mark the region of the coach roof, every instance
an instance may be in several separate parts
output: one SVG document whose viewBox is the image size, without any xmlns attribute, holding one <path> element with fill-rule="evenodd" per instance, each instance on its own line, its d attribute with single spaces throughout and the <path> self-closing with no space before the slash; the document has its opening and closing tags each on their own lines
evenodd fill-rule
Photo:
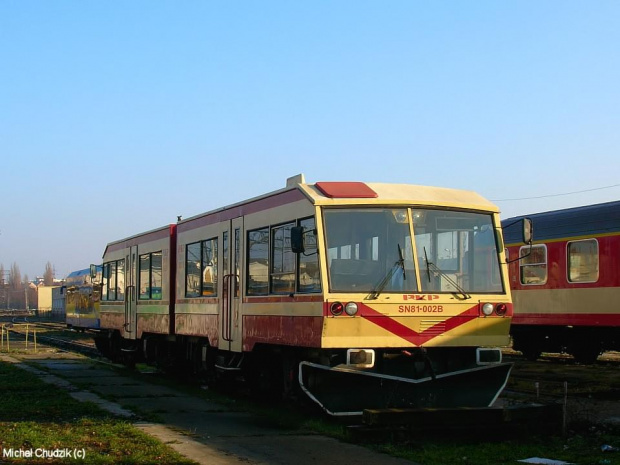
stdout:
<svg viewBox="0 0 620 465">
<path fill-rule="evenodd" d="M 504 228 L 505 243 L 510 244 L 519 244 L 519 227 L 510 225 L 525 217 L 530 218 L 533 223 L 534 241 L 557 240 L 607 234 L 620 231 L 620 201 L 603 203 L 525 215 L 506 219 L 501 222 Z"/>
</svg>

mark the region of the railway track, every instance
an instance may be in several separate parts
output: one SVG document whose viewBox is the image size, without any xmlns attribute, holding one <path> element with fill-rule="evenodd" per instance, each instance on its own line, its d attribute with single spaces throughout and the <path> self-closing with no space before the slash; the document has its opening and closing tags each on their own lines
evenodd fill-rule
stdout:
<svg viewBox="0 0 620 465">
<path fill-rule="evenodd" d="M 55 322 L 49 322 L 33 321 L 32 317 L 23 316 L 0 317 L 0 323 L 8 333 L 10 338 L 18 338 L 18 340 L 29 340 L 33 345 L 35 341 L 40 344 L 51 346 L 64 351 L 79 353 L 94 358 L 102 358 L 95 346 L 94 341 L 87 333 L 81 333 L 67 329 L 65 323 Z"/>
<path fill-rule="evenodd" d="M 525 412 L 524 406 L 535 404 L 548 406 L 565 405 L 569 411 L 570 421 L 579 421 L 583 420 L 595 423 L 605 422 L 609 418 L 618 418 L 620 422 L 620 354 L 616 353 L 604 354 L 595 365 L 582 365 L 575 362 L 571 357 L 559 355 L 549 355 L 536 362 L 527 361 L 509 350 L 504 359 L 515 364 L 507 386 L 497 404 L 507 408 L 519 408 L 521 412 Z M 28 324 L 30 330 L 37 328 L 37 341 L 63 351 L 79 353 L 95 360 L 107 363 L 100 355 L 95 346 L 92 333 L 70 330 L 61 322 L 38 321 L 34 318 L 26 316 L 12 316 L 8 322 L 6 317 L 0 316 L 0 322 L 8 326 L 12 337 L 25 338 L 25 325 Z M 389 423 L 394 423 L 394 428 L 401 432 L 403 426 L 403 421 L 418 422 L 416 414 L 409 412 L 403 413 L 400 420 L 395 418 L 394 412 L 374 412 L 365 422 L 374 423 L 373 432 L 378 427 L 383 430 L 390 431 Z M 445 414 L 457 418 L 462 414 L 456 410 Z M 367 431 L 368 424 L 357 426 L 357 431 Z M 241 389 L 233 395 L 247 396 L 247 391 Z M 497 419 L 497 413 L 490 413 L 491 417 Z M 402 420 L 407 416 L 411 417 L 407 420 Z"/>
</svg>

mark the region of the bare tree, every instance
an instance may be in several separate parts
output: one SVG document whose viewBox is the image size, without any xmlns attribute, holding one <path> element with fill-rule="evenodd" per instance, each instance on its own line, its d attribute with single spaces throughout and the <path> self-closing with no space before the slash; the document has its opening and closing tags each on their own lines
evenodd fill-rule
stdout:
<svg viewBox="0 0 620 465">
<path fill-rule="evenodd" d="M 21 277 L 21 273 L 19 267 L 16 262 L 14 262 L 9 272 L 8 285 L 8 301 L 9 299 L 8 307 L 13 308 L 25 308 L 25 296 L 23 290 L 23 285 Z"/>
<path fill-rule="evenodd" d="M 46 264 L 45 271 L 43 277 L 43 284 L 46 286 L 52 286 L 54 281 L 54 273 L 52 264 L 48 261 Z"/>
<path fill-rule="evenodd" d="M 7 283 L 5 277 L 5 272 L 4 265 L 0 263 L 0 308 L 7 308 L 7 303 L 8 305 L 7 298 Z"/>
<path fill-rule="evenodd" d="M 31 286 L 30 280 L 27 274 L 23 277 L 23 307 L 27 310 L 32 307 L 36 307 L 36 293 L 37 295 L 36 287 L 33 285 Z"/>
<path fill-rule="evenodd" d="M 10 269 L 9 276 L 9 286 L 12 291 L 17 291 L 22 289 L 22 281 L 20 269 L 16 262 L 14 262 Z"/>
</svg>

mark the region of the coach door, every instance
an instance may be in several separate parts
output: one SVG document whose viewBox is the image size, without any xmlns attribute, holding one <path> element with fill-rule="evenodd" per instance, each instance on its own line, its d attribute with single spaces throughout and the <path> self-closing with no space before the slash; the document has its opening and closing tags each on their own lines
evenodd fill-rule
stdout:
<svg viewBox="0 0 620 465">
<path fill-rule="evenodd" d="M 137 286 L 138 246 L 128 247 L 125 261 L 126 265 L 125 300 L 124 333 L 123 337 L 127 339 L 136 339 L 137 327 Z"/>
<path fill-rule="evenodd" d="M 243 239 L 243 216 L 231 220 L 225 224 L 221 233 L 223 260 L 222 273 L 223 271 L 219 316 L 221 336 L 219 342 L 219 348 L 224 350 L 241 351 L 242 320 L 240 313 L 240 305 L 242 285 L 242 261 L 243 255 L 242 251 Z"/>
</svg>

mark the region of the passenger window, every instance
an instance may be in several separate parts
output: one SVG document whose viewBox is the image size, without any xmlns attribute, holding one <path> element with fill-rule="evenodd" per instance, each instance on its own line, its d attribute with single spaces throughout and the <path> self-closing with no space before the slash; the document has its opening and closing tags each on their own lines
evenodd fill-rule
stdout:
<svg viewBox="0 0 620 465">
<path fill-rule="evenodd" d="M 599 277 L 599 260 L 598 243 L 596 239 L 590 239 L 586 240 L 581 240 L 567 243 L 568 267 L 568 278 L 569 282 L 596 282 Z"/>
<path fill-rule="evenodd" d="M 315 228 L 315 220 L 314 217 L 302 220 L 299 223 L 307 232 L 304 237 L 305 246 L 306 250 L 303 254 L 299 254 L 298 283 L 298 292 L 308 293 L 321 291 L 317 246 Z"/>
<path fill-rule="evenodd" d="M 161 252 L 149 253 L 140 255 L 139 262 L 139 286 L 140 290 L 139 299 L 144 300 L 162 300 L 162 252 Z"/>
<path fill-rule="evenodd" d="M 529 246 L 521 247 L 519 253 L 522 258 L 519 263 L 520 265 L 520 280 L 522 285 L 544 285 L 547 281 L 547 250 L 546 245 L 533 245 L 531 248 L 531 253 L 528 255 L 530 248 Z"/>
<path fill-rule="evenodd" d="M 295 290 L 295 254 L 291 251 L 290 240 L 291 229 L 295 223 L 285 225 L 271 228 L 272 244 L 271 269 L 270 273 L 271 285 L 271 292 L 275 294 L 284 293 L 293 293 Z"/>
<path fill-rule="evenodd" d="M 186 284 L 186 297 L 213 297 L 217 296 L 217 238 L 197 242 L 186 245 L 186 274 L 185 278 Z"/>
<path fill-rule="evenodd" d="M 262 229 L 248 232 L 248 280 L 247 295 L 264 295 L 268 294 L 268 277 L 269 255 L 269 228 Z"/>
</svg>

